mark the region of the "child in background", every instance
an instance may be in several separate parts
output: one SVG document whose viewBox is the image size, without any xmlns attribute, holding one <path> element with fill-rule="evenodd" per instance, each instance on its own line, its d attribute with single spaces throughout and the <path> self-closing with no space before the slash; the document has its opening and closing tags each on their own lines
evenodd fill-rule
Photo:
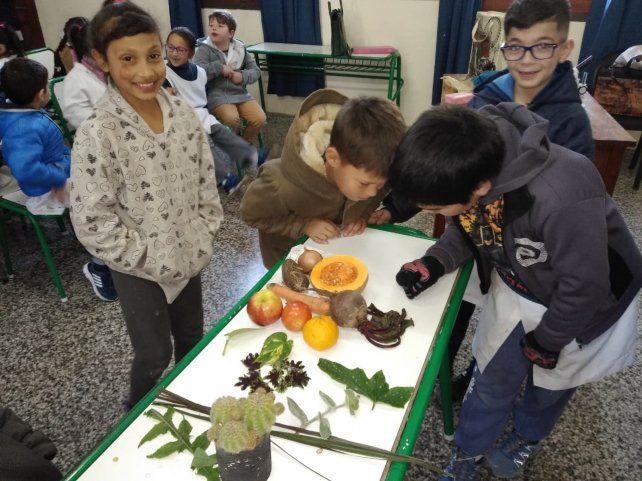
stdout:
<svg viewBox="0 0 642 481">
<path fill-rule="evenodd" d="M 423 257 L 403 264 L 395 279 L 411 300 L 448 273 L 475 258 L 483 292 L 487 298 L 473 339 L 473 353 L 477 363 L 461 409 L 451 463 L 438 481 L 477 481 L 477 458 L 484 455 L 495 476 L 508 479 L 520 475 L 552 430 L 577 387 L 623 370 L 634 361 L 638 311 L 637 295 L 642 285 L 642 255 L 615 204 L 605 191 L 599 172 L 584 156 L 547 141 L 545 121 L 521 105 L 506 103 L 484 107 L 478 112 L 466 107 L 436 107 L 421 115 L 401 143 L 389 174 L 392 190 L 423 210 L 451 217 L 445 232 Z M 511 414 L 513 429 L 502 436 Z"/>
<path fill-rule="evenodd" d="M 0 105 L 0 141 L 2 141 L 2 155 L 24 194 L 32 198 L 27 203 L 28 209 L 35 205 L 64 210 L 66 199 L 65 185 L 70 171 L 70 152 L 64 141 L 61 130 L 47 114 L 43 107 L 49 102 L 48 75 L 46 68 L 38 62 L 18 56 L 6 63 L 0 73 L 0 81 L 6 90 L 8 102 Z"/>
<path fill-rule="evenodd" d="M 233 37 L 237 27 L 235 19 L 228 11 L 216 11 L 209 16 L 210 36 L 199 39 L 194 61 L 207 72 L 207 107 L 221 122 L 229 126 L 236 133 L 240 132 L 243 119 L 248 123 L 242 135 L 248 142 L 253 142 L 266 122 L 266 115 L 244 86 L 258 81 L 260 71 L 251 55 L 247 53 L 244 44 Z"/>
<path fill-rule="evenodd" d="M 217 193 L 212 155 L 200 121 L 192 108 L 180 99 L 170 96 L 162 87 L 165 77 L 163 50 L 158 27 L 150 15 L 130 2 L 106 6 L 91 21 L 92 44 L 98 63 L 109 76 L 107 92 L 94 106 L 94 113 L 77 129 L 72 156 L 71 218 L 80 242 L 95 256 L 102 259 L 110 268 L 134 351 L 130 382 L 129 405 L 136 404 L 154 385 L 172 359 L 172 337 L 175 362 L 179 361 L 203 336 L 203 309 L 200 274 L 212 257 L 214 236 L 222 221 L 222 211 Z"/>
<path fill-rule="evenodd" d="M 83 17 L 74 17 L 66 22 L 64 34 L 70 55 L 73 60 L 73 67 L 66 76 L 61 86 L 61 94 L 58 99 L 63 115 L 70 128 L 74 130 L 93 113 L 93 106 L 104 94 L 107 88 L 106 75 L 91 56 L 89 45 L 89 21 Z M 118 296 L 113 283 L 109 269 L 101 259 L 94 257 L 83 266 L 83 273 L 90 283 L 94 292 L 99 299 L 110 302 L 118 300 Z"/>
<path fill-rule="evenodd" d="M 259 230 L 259 241 L 264 265 L 269 269 L 294 245 L 297 238 L 305 234 L 316 242 L 325 244 L 334 237 L 356 235 L 363 232 L 369 215 L 377 208 L 384 194 L 388 170 L 396 148 L 406 129 L 401 113 L 392 102 L 374 97 L 365 97 L 348 100 L 344 95 L 329 89 L 323 89 L 313 93 L 304 100 L 287 134 L 281 159 L 272 159 L 260 169 L 258 178 L 250 184 L 241 202 L 241 216 L 247 224 Z"/>
<path fill-rule="evenodd" d="M 19 37 L 11 25 L 5 22 L 0 21 L 0 71 L 6 63 L 16 57 L 23 57 L 24 55 Z M 5 102 L 6 98 L 2 84 L 0 82 L 0 103 Z"/>
<path fill-rule="evenodd" d="M 107 77 L 92 57 L 89 44 L 89 21 L 83 17 L 74 17 L 67 22 L 65 34 L 70 52 L 73 59 L 73 67 L 67 75 L 62 83 L 59 101 L 63 115 L 72 130 L 77 129 L 79 125 L 91 115 L 94 104 L 105 94 Z"/>
<path fill-rule="evenodd" d="M 213 150 L 216 170 L 216 177 L 227 193 L 231 193 L 239 184 L 240 180 L 234 171 L 236 160 L 242 169 L 257 164 L 258 158 L 257 149 L 222 125 L 207 109 L 207 101 L 206 90 L 207 76 L 204 69 L 191 62 L 196 46 L 196 38 L 190 30 L 184 27 L 173 28 L 167 38 L 166 48 L 167 58 L 166 83 L 171 89 L 195 109 L 202 123 L 204 130 L 209 133 L 208 140 Z"/>
</svg>

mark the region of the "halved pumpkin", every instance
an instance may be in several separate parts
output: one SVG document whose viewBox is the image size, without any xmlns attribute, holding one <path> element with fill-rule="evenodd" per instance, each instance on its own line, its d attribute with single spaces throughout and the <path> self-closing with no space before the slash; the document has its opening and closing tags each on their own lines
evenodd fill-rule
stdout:
<svg viewBox="0 0 642 481">
<path fill-rule="evenodd" d="M 368 278 L 368 271 L 364 263 L 359 259 L 353 256 L 345 255 L 336 255 L 324 258 L 315 265 L 310 274 L 310 282 L 317 292 L 324 294 L 330 294 L 347 290 L 351 290 L 361 292 L 365 288 Z"/>
</svg>

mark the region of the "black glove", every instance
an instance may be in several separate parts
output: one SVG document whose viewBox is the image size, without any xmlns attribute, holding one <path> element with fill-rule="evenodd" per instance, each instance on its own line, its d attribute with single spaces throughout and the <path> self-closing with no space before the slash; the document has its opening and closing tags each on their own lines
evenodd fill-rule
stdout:
<svg viewBox="0 0 642 481">
<path fill-rule="evenodd" d="M 520 343 L 523 355 L 531 362 L 544 369 L 555 369 L 559 356 L 559 352 L 550 351 L 542 347 L 537 341 L 534 334 L 534 330 L 526 334 L 525 334 Z"/>
<path fill-rule="evenodd" d="M 411 262 L 405 263 L 396 275 L 396 281 L 404 290 L 407 297 L 412 299 L 425 290 L 437 282 L 438 279 L 443 275 L 445 270 L 442 264 L 434 257 L 425 256 Z"/>
</svg>

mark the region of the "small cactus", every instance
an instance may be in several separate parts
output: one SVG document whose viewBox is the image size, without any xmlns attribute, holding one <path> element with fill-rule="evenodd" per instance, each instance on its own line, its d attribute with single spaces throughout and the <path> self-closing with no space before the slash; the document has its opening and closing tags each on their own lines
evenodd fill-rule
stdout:
<svg viewBox="0 0 642 481">
<path fill-rule="evenodd" d="M 216 443 L 216 447 L 231 453 L 238 453 L 242 451 L 254 449 L 258 445 L 265 435 L 269 433 L 278 415 L 285 411 L 282 403 L 275 403 L 275 395 L 260 388 L 244 399 L 237 399 L 230 396 L 221 397 L 213 404 L 210 413 L 212 426 L 208 432 L 208 438 Z"/>
</svg>

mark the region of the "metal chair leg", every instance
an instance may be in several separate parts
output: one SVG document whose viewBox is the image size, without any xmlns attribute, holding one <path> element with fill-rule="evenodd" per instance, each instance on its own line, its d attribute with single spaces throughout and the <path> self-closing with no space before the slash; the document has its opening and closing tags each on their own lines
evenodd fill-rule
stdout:
<svg viewBox="0 0 642 481">
<path fill-rule="evenodd" d="M 10 256 L 6 234 L 5 230 L 4 221 L 0 219 L 0 247 L 2 248 L 4 259 L 4 270 L 9 278 L 13 277 L 13 271 Z"/>
<path fill-rule="evenodd" d="M 49 248 L 47 244 L 46 238 L 36 218 L 32 215 L 28 215 L 29 218 L 34 227 L 48 268 L 51 276 L 62 302 L 66 302 L 68 299 L 60 278 Z"/>
<path fill-rule="evenodd" d="M 638 142 L 629 167 L 631 168 L 635 167 L 636 163 L 638 164 L 638 167 L 634 181 L 633 187 L 634 191 L 639 189 L 642 178 L 642 137 Z"/>
</svg>

